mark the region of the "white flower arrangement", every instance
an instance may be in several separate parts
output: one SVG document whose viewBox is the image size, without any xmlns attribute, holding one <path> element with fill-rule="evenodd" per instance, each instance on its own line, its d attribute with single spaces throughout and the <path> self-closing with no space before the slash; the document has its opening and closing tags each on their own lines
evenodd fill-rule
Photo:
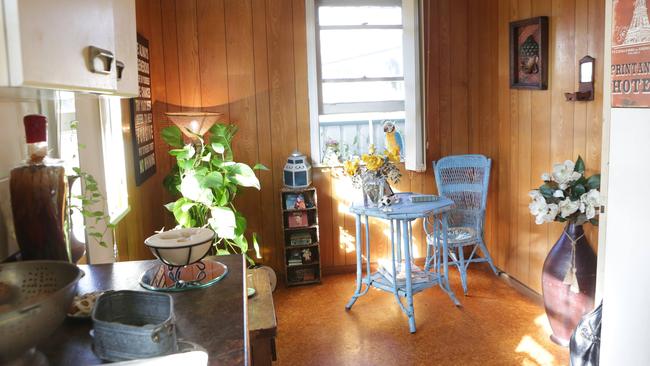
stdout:
<svg viewBox="0 0 650 366">
<path fill-rule="evenodd" d="M 579 156 L 575 163 L 569 160 L 558 164 L 554 164 L 552 173 L 543 173 L 541 179 L 545 182 L 538 189 L 532 190 L 529 195 L 533 201 L 528 205 L 537 225 L 555 221 L 564 222 L 569 221 L 581 225 L 587 222 L 598 225 L 597 215 L 601 204 L 599 188 L 600 188 L 600 175 L 596 174 L 588 178 L 584 176 L 585 170 L 584 160 Z"/>
</svg>

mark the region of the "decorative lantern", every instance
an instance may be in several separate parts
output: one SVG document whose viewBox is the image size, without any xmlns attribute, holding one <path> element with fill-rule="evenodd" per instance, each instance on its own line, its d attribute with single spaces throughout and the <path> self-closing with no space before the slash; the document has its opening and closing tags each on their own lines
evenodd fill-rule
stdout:
<svg viewBox="0 0 650 366">
<path fill-rule="evenodd" d="M 284 174 L 283 178 L 285 186 L 289 188 L 305 188 L 310 186 L 312 181 L 311 176 L 311 166 L 306 156 L 295 150 L 288 158 L 284 170 Z"/>
</svg>

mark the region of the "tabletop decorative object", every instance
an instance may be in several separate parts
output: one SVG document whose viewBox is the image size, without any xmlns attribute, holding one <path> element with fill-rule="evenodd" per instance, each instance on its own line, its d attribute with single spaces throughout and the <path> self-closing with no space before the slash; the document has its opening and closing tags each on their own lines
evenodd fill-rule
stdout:
<svg viewBox="0 0 650 366">
<path fill-rule="evenodd" d="M 23 260 L 45 259 L 70 261 L 69 251 L 66 240 L 65 229 L 65 223 L 67 184 L 64 167 L 61 161 L 50 159 L 47 155 L 48 150 L 47 135 L 47 120 L 44 115 L 24 115 L 24 122 L 28 159 L 21 165 L 11 170 L 9 184 L 15 233 Z"/>
<path fill-rule="evenodd" d="M 597 217 L 600 207 L 600 175 L 596 174 L 590 177 L 585 177 L 585 164 L 580 156 L 575 163 L 569 160 L 554 165 L 552 174 L 544 173 L 541 178 L 545 182 L 539 188 L 530 192 L 531 201 L 529 208 L 538 225 L 555 221 L 566 223 L 564 231 L 549 253 L 543 265 L 542 285 L 545 308 L 553 333 L 550 338 L 557 344 L 567 346 L 571 334 L 583 315 L 592 310 L 594 306 L 596 275 L 596 256 L 585 237 L 583 225 L 587 223 L 598 225 Z"/>
<path fill-rule="evenodd" d="M 398 184 L 401 178 L 401 173 L 397 165 L 400 161 L 399 148 L 390 149 L 380 153 L 377 152 L 375 146 L 371 144 L 369 148 L 368 154 L 363 154 L 360 158 L 354 157 L 344 162 L 344 173 L 351 178 L 354 187 L 362 190 L 364 203 L 365 207 L 378 207 L 382 206 L 382 198 L 385 196 L 390 196 L 394 193 L 390 187 L 389 183 Z"/>
<path fill-rule="evenodd" d="M 225 276 L 228 270 L 226 266 L 215 260 L 211 259 L 203 260 L 209 252 L 216 234 L 210 228 L 186 228 L 172 230 L 158 233 L 146 239 L 145 244 L 162 263 L 147 270 L 142 276 L 140 282 L 143 287 L 156 291 L 177 291 L 189 289 L 207 287 L 217 282 Z"/>
<path fill-rule="evenodd" d="M 311 172 L 311 166 L 306 155 L 305 155 L 295 150 L 287 159 L 287 163 L 285 164 L 284 171 L 283 180 L 285 187 L 295 189 L 310 187 L 312 181 Z"/>
</svg>

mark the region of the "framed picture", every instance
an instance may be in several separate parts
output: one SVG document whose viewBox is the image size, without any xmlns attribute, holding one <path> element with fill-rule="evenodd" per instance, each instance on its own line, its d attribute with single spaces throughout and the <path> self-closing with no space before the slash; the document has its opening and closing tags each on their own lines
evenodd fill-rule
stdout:
<svg viewBox="0 0 650 366">
<path fill-rule="evenodd" d="M 618 0 L 613 3 L 612 30 L 611 55 L 611 84 L 610 88 L 612 107 L 618 108 L 622 107 L 633 108 L 650 108 L 650 80 L 647 76 L 650 72 L 650 33 L 647 26 L 648 22 L 648 16 L 645 2 L 630 0 Z"/>
<path fill-rule="evenodd" d="M 548 78 L 548 17 L 543 16 L 512 22 L 510 24 L 510 88 L 523 89 L 546 90 Z"/>
<path fill-rule="evenodd" d="M 147 39 L 140 34 L 137 34 L 138 81 L 139 97 L 131 99 L 131 119 L 130 124 L 132 139 L 136 186 L 139 186 L 156 172 L 156 163 L 154 129 L 151 92 L 151 82 L 149 64 L 149 43 Z"/>
</svg>

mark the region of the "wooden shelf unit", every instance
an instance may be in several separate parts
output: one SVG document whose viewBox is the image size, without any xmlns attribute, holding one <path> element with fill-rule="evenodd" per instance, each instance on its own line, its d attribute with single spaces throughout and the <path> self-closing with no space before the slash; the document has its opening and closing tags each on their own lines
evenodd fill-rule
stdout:
<svg viewBox="0 0 650 366">
<path fill-rule="evenodd" d="M 318 218 L 317 192 L 314 186 L 302 189 L 294 189 L 282 188 L 281 193 L 281 201 L 283 230 L 284 262 L 286 286 L 291 286 L 321 283 L 321 271 Z M 305 208 L 295 208 L 295 199 L 295 197 L 302 196 L 305 203 Z M 308 262 L 305 257 L 306 250 L 310 254 Z M 300 259 L 300 264 L 296 263 L 296 259 Z"/>
</svg>

